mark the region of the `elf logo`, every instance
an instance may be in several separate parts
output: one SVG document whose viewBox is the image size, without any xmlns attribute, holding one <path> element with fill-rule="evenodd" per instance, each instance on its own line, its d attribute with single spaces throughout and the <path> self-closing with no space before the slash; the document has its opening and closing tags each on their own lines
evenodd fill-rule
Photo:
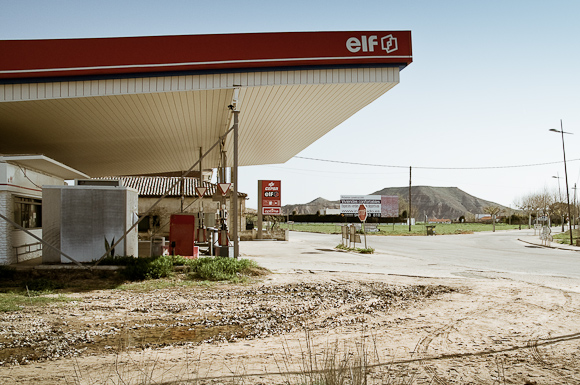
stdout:
<svg viewBox="0 0 580 385">
<path fill-rule="evenodd" d="M 362 50 L 362 52 L 374 52 L 376 46 L 378 46 L 378 36 L 374 35 L 368 37 L 363 34 L 360 39 L 355 37 L 349 38 L 346 42 L 346 46 L 349 51 L 353 53 L 356 53 Z M 381 38 L 381 49 L 389 53 L 396 51 L 398 48 L 397 39 L 390 34 Z"/>
</svg>

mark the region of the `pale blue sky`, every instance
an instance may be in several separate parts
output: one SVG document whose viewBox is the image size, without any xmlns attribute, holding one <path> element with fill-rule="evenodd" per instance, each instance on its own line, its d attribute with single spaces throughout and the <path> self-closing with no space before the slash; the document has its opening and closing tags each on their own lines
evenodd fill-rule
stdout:
<svg viewBox="0 0 580 385">
<path fill-rule="evenodd" d="M 547 129 L 558 128 L 562 118 L 565 130 L 576 133 L 565 138 L 568 160 L 580 159 L 580 1 L 345 1 L 214 1 L 55 1 L 0 0 L 0 39 L 24 39 L 255 32 L 350 30 L 412 30 L 414 62 L 402 72 L 399 85 L 302 152 L 299 156 L 365 163 L 414 166 L 413 185 L 456 186 L 473 195 L 507 205 L 516 197 L 545 187 L 557 189 L 556 173 L 563 176 L 563 164 L 534 167 L 485 170 L 424 170 L 421 166 L 458 167 L 500 166 L 562 161 L 561 138 Z M 250 194 L 249 207 L 256 207 L 257 179 L 281 179 L 283 188 L 283 204 L 307 202 L 319 196 L 335 200 L 342 194 L 366 194 L 388 186 L 408 185 L 408 169 L 350 166 L 293 159 L 285 164 L 241 168 L 240 190 Z M 569 183 L 580 183 L 580 161 L 569 162 Z"/>
</svg>

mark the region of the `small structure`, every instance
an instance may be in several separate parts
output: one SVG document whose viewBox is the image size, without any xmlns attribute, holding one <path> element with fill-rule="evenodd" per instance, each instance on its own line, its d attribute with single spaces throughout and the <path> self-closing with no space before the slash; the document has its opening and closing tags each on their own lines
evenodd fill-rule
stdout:
<svg viewBox="0 0 580 385">
<path fill-rule="evenodd" d="M 43 240 L 75 259 L 76 262 L 92 262 L 100 259 L 116 241 L 120 241 L 109 255 L 136 256 L 138 249 L 137 231 L 133 230 L 123 237 L 138 219 L 137 214 L 137 204 L 138 196 L 136 190 L 119 185 L 118 181 L 102 181 L 91 180 L 77 182 L 75 186 L 44 186 L 43 190 L 45 204 L 45 221 L 43 235 Z M 44 248 L 42 255 L 42 263 L 70 263 L 71 261 L 52 248 Z"/>
<path fill-rule="evenodd" d="M 476 222 L 486 223 L 489 224 L 493 222 L 493 218 L 491 214 L 476 214 L 475 217 Z M 498 222 L 499 222 L 499 217 L 496 217 L 495 221 Z"/>
<path fill-rule="evenodd" d="M 426 234 L 427 236 L 431 236 L 435 235 L 435 230 L 434 230 L 436 226 L 434 225 L 427 225 L 426 228 Z"/>
<path fill-rule="evenodd" d="M 23 230 L 0 218 L 0 265 L 13 264 L 41 257 L 42 249 L 42 243 L 29 234 L 33 234 L 42 240 L 43 222 L 43 185 L 65 185 L 65 180 L 88 178 L 88 176 L 52 159 L 42 155 L 16 155 L 14 156 L 0 156 L 0 214 L 19 225 Z"/>
<path fill-rule="evenodd" d="M 198 178 L 190 177 L 185 178 L 160 176 L 120 176 L 106 179 L 118 179 L 122 185 L 137 190 L 139 195 L 138 212 L 139 218 L 147 213 L 147 217 L 141 221 L 138 227 L 139 240 L 144 241 L 149 241 L 161 238 L 169 239 L 170 227 L 170 219 L 172 214 L 195 214 L 196 218 L 203 217 L 203 226 L 212 228 L 216 226 L 216 215 L 221 201 L 213 199 L 219 195 L 217 185 L 205 180 L 201 183 L 206 189 L 205 193 L 200 199 L 195 187 L 200 187 Z M 248 194 L 238 193 L 239 198 L 238 219 L 240 228 L 245 225 L 245 201 Z M 149 247 L 144 243 L 139 253 L 140 256 L 147 255 Z M 234 213 L 231 204 L 231 199 L 227 199 L 226 209 L 228 213 Z M 234 219 L 232 215 L 228 215 L 228 228 L 232 228 Z M 162 200 L 148 213 L 149 209 L 167 192 L 167 196 Z M 197 241 L 202 237 L 196 235 Z M 211 235 L 207 234 L 208 241 Z"/>
</svg>

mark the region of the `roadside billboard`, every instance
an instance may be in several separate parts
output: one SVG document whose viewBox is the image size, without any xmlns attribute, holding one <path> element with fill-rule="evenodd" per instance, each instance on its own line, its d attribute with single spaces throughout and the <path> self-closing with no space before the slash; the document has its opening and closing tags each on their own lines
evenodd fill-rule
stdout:
<svg viewBox="0 0 580 385">
<path fill-rule="evenodd" d="M 394 218 L 399 216 L 399 203 L 398 196 L 381 196 L 381 217 L 390 218 Z"/>
<path fill-rule="evenodd" d="M 358 210 L 361 204 L 365 206 L 367 210 L 367 215 L 370 217 L 398 217 L 399 208 L 397 196 L 364 195 L 340 195 L 340 206 L 341 214 L 348 216 L 358 216 Z"/>
</svg>

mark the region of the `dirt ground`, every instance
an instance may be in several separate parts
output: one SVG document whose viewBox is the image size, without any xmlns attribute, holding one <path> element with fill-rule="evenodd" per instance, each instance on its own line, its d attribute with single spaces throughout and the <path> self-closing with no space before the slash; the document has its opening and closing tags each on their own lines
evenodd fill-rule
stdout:
<svg viewBox="0 0 580 385">
<path fill-rule="evenodd" d="M 0 314 L 0 384 L 44 384 L 237 383 L 255 384 L 304 383 L 300 373 L 309 368 L 322 369 L 330 364 L 329 356 L 365 366 L 368 383 L 389 384 L 580 384 L 580 294 L 502 279 L 430 279 L 372 274 L 296 272 L 287 274 L 270 274 L 251 284 L 215 284 L 142 291 L 128 290 L 99 290 L 71 294 L 77 300 Z"/>
</svg>

